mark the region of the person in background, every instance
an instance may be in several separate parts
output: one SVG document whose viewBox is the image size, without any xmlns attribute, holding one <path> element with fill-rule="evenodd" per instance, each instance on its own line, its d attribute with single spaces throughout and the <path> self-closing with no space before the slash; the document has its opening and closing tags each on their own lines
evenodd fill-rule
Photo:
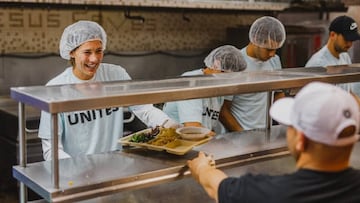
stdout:
<svg viewBox="0 0 360 203">
<path fill-rule="evenodd" d="M 61 37 L 59 48 L 61 57 L 70 61 L 71 67 L 66 68 L 65 71 L 49 81 L 46 85 L 74 84 L 89 83 L 89 87 L 98 86 L 102 82 L 120 80 L 129 80 L 131 79 L 125 69 L 117 65 L 102 63 L 107 41 L 107 37 L 103 28 L 95 22 L 89 21 L 79 21 L 66 27 Z M 114 107 L 110 108 L 61 113 L 58 118 L 59 140 L 59 158 L 65 158 L 98 153 L 113 151 L 118 149 L 118 140 L 123 134 L 123 108 L 119 107 Z M 168 121 L 164 127 L 170 127 L 178 125 L 159 109 L 150 104 L 130 107 L 133 113 L 149 126 L 154 127 Z M 51 137 L 50 114 L 46 112 L 41 112 L 41 116 L 39 130 L 39 136 L 42 140 L 43 155 L 45 160 L 49 160 L 52 158 L 51 151 Z M 82 115 L 89 115 L 87 114 L 95 115 L 90 119 L 80 119 Z"/>
<path fill-rule="evenodd" d="M 192 175 L 203 187 L 209 195 L 219 203 L 242 202 L 264 202 L 269 203 L 274 202 L 278 203 L 299 202 L 342 202 L 353 203 L 360 202 L 360 171 L 349 166 L 350 157 L 354 144 L 359 140 L 359 125 L 360 119 L 359 106 L 352 95 L 338 87 L 327 83 L 313 82 L 302 88 L 294 98 L 281 98 L 274 103 L 270 110 L 271 117 L 280 123 L 287 126 L 287 144 L 290 152 L 295 159 L 297 169 L 294 173 L 273 176 L 264 174 L 249 174 L 239 177 L 229 177 L 223 172 L 215 168 L 210 158 L 201 151 L 196 159 L 187 161 Z"/>
<path fill-rule="evenodd" d="M 358 27 L 356 22 L 350 17 L 343 15 L 337 17 L 330 23 L 329 30 L 329 35 L 328 39 L 327 44 L 320 49 L 320 50 L 313 54 L 307 62 L 305 67 L 323 67 L 339 65 L 346 65 L 352 63 L 350 56 L 347 51 L 352 47 L 353 41 L 359 40 L 360 36 L 358 32 Z M 359 88 L 353 88 L 358 90 L 356 91 L 360 91 L 360 83 L 353 83 L 351 84 L 340 84 L 338 85 L 346 90 L 352 90 L 351 85 Z"/>
<path fill-rule="evenodd" d="M 213 98 L 195 99 L 164 103 L 164 112 L 177 122 L 186 126 L 201 126 L 212 130 L 218 133 L 221 129 L 218 125 L 219 113 L 225 97 L 211 97 Z M 224 45 L 212 50 L 210 54 L 204 59 L 205 67 L 204 68 L 186 72 L 181 76 L 191 76 L 202 75 L 217 74 L 242 71 L 246 69 L 246 63 L 239 49 L 230 45 Z"/>
<path fill-rule="evenodd" d="M 281 69 L 282 67 L 280 59 L 276 52 L 284 43 L 286 36 L 285 29 L 282 23 L 276 18 L 268 16 L 258 18 L 251 26 L 249 32 L 249 44 L 241 50 L 247 64 L 247 68 L 246 71 L 271 70 Z M 262 92 L 258 93 L 242 94 L 225 97 L 224 104 L 220 112 L 220 121 L 228 131 L 238 131 L 259 128 L 264 128 L 266 125 L 266 118 L 267 114 L 266 111 L 268 99 L 268 92 Z"/>
</svg>

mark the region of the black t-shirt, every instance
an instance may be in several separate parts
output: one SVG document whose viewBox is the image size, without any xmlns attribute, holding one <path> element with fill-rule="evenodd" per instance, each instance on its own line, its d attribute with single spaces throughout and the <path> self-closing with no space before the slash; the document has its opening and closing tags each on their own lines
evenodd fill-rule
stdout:
<svg viewBox="0 0 360 203">
<path fill-rule="evenodd" d="M 228 203 L 233 202 L 240 203 L 260 203 L 264 202 L 269 203 L 332 203 L 360 203 L 360 170 L 350 168 L 343 171 L 334 173 L 324 172 L 302 169 L 294 173 L 280 176 L 260 175 L 256 175 L 248 174 L 238 178 L 234 178 L 230 177 L 223 180 L 220 184 L 218 192 L 219 203 Z"/>
</svg>

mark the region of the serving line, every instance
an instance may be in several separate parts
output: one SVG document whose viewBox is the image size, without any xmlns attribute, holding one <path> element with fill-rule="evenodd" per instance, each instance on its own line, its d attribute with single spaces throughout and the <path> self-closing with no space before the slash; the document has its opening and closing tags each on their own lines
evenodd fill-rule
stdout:
<svg viewBox="0 0 360 203">
<path fill-rule="evenodd" d="M 285 69 L 276 71 L 262 71 L 231 73 L 218 74 L 205 77 L 186 77 L 167 79 L 156 81 L 122 81 L 97 83 L 49 86 L 15 87 L 11 88 L 11 97 L 15 100 L 19 102 L 19 122 L 20 144 L 20 167 L 14 167 L 14 174 L 21 182 L 20 187 L 21 197 L 26 196 L 25 183 L 30 187 L 37 184 L 26 179 L 21 180 L 22 175 L 16 176 L 18 170 L 22 168 L 28 169 L 26 161 L 26 144 L 25 139 L 26 133 L 24 129 L 25 117 L 25 105 L 29 105 L 44 111 L 51 113 L 52 135 L 52 151 L 53 158 L 51 162 L 51 178 L 54 191 L 64 190 L 59 180 L 59 163 L 57 151 L 58 142 L 57 127 L 57 113 L 79 110 L 126 106 L 151 103 L 159 103 L 167 101 L 209 97 L 255 92 L 268 91 L 269 93 L 274 90 L 283 89 L 288 89 L 301 87 L 312 81 L 320 81 L 332 83 L 343 83 L 360 81 L 360 63 L 346 66 L 302 68 Z M 264 133 L 265 139 L 270 140 L 269 133 Z M 271 127 L 269 118 L 267 130 Z M 98 188 L 102 184 L 95 184 Z M 27 199 L 21 199 L 23 203 Z M 269 100 L 268 107 L 271 103 Z"/>
<path fill-rule="evenodd" d="M 59 160 L 59 185 L 59 189 L 52 188 L 51 173 L 51 162 L 47 161 L 29 164 L 27 167 L 15 166 L 13 172 L 15 178 L 22 182 L 49 202 L 65 202 L 85 200 L 124 191 L 148 187 L 162 183 L 170 182 L 182 179 L 190 174 L 186 165 L 186 161 L 195 157 L 200 150 L 213 155 L 217 167 L 221 168 L 258 161 L 270 159 L 276 157 L 288 155 L 284 137 L 284 129 L 280 126 L 276 126 L 269 132 L 265 129 L 223 134 L 216 136 L 206 144 L 197 147 L 188 153 L 182 156 L 175 155 L 164 152 L 154 151 L 146 149 L 133 147 L 127 147 L 117 152 L 93 155 Z M 264 139 L 265 133 L 272 133 L 271 140 Z"/>
<path fill-rule="evenodd" d="M 159 80 L 147 80 L 143 81 L 139 80 L 127 81 L 106 82 L 74 84 L 66 85 L 44 86 L 16 87 L 11 87 L 11 97 L 15 100 L 23 103 L 51 113 L 69 112 L 70 111 L 135 105 L 142 104 L 153 104 L 168 101 L 229 95 L 235 94 L 277 90 L 282 89 L 301 87 L 312 81 L 320 81 L 332 83 L 343 83 L 360 81 L 360 63 L 347 66 L 343 66 L 338 68 L 329 67 L 325 68 L 320 67 L 308 68 L 295 68 L 272 71 L 259 71 L 215 74 L 208 76 L 184 77 Z"/>
</svg>

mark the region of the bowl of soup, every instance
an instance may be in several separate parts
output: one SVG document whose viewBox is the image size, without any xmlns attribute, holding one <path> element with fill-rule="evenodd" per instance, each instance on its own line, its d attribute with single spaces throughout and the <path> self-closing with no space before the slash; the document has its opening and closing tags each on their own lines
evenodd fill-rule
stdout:
<svg viewBox="0 0 360 203">
<path fill-rule="evenodd" d="M 205 138 L 211 131 L 212 130 L 203 127 L 199 127 L 187 126 L 189 127 L 184 127 L 178 128 L 176 129 L 176 133 L 180 135 L 182 139 L 191 140 L 200 140 Z"/>
</svg>

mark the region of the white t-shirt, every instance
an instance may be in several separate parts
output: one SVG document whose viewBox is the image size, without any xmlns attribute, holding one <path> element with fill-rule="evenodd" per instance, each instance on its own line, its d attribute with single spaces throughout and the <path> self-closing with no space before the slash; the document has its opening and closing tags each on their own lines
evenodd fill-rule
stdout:
<svg viewBox="0 0 360 203">
<path fill-rule="evenodd" d="M 334 57 L 331 53 L 326 45 L 325 45 L 317 52 L 311 56 L 311 57 L 306 64 L 305 67 L 323 67 L 337 65 L 343 65 L 352 64 L 350 55 L 346 52 L 340 53 L 339 58 Z M 351 85 L 356 85 L 356 83 L 352 83 L 354 84 L 338 84 L 336 85 L 340 87 L 347 91 L 348 91 L 352 90 Z"/>
<path fill-rule="evenodd" d="M 232 100 L 232 104 L 231 111 L 233 115 L 237 120 L 244 130 L 254 129 L 261 128 L 265 128 L 266 124 L 266 117 L 267 115 L 266 108 L 268 100 L 268 92 L 261 92 L 259 93 L 254 93 L 242 94 L 231 96 L 224 97 L 227 100 Z M 280 59 L 277 55 L 264 62 L 254 58 L 247 55 L 246 50 L 247 46 L 241 50 L 241 51 L 247 63 L 247 67 L 246 72 L 252 71 L 265 70 L 272 70 L 281 69 L 282 67 Z"/>
<path fill-rule="evenodd" d="M 224 97 L 213 97 L 211 98 L 195 99 L 170 102 L 165 103 L 163 109 L 166 114 L 171 118 L 180 123 L 191 122 L 199 122 L 205 127 L 212 130 L 217 131 L 218 127 L 220 110 L 224 100 Z M 204 75 L 202 69 L 195 70 L 186 72 L 181 76 L 187 76 Z"/>
<path fill-rule="evenodd" d="M 113 151 L 118 149 L 118 139 L 123 135 L 123 109 L 119 107 L 108 108 L 60 113 L 58 117 L 58 125 L 60 146 L 59 147 L 59 158 L 64 158 L 82 155 L 108 152 Z M 125 80 L 131 79 L 125 69 L 120 66 L 109 64 L 101 63 L 93 79 L 85 81 L 79 79 L 72 73 L 72 67 L 67 68 L 66 70 L 48 82 L 47 85 L 74 84 L 87 82 Z M 150 126 L 160 125 L 165 120 L 170 118 L 165 114 L 151 104 L 147 105 L 142 105 L 134 106 L 130 108 L 136 116 L 137 116 L 146 124 Z M 50 114 L 42 111 L 39 129 L 39 137 L 47 140 L 51 140 Z M 50 146 L 45 145 L 43 140 L 43 148 L 45 161 L 51 159 Z M 78 91 L 73 91 L 69 88 L 65 88 L 63 93 L 70 97 L 72 93 L 78 94 Z M 94 88 L 95 92 L 98 87 L 96 83 L 86 88 Z"/>
</svg>

